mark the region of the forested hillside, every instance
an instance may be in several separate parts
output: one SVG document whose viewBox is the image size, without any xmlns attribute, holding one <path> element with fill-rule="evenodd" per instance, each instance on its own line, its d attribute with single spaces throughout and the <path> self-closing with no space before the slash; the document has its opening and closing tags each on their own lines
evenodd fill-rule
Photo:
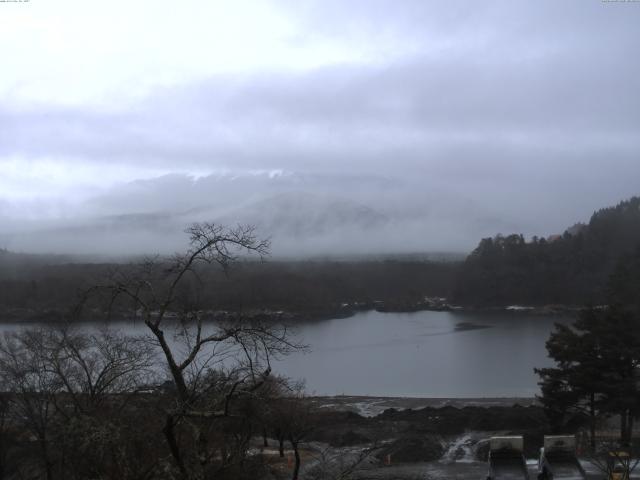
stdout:
<svg viewBox="0 0 640 480">
<path fill-rule="evenodd" d="M 204 279 L 210 287 L 206 296 L 200 299 L 201 308 L 235 310 L 283 310 L 313 316 L 334 315 L 341 311 L 343 304 L 371 306 L 379 300 L 400 309 L 418 304 L 427 296 L 449 297 L 454 303 L 469 307 L 563 304 L 567 305 L 600 304 L 605 302 L 607 280 L 618 266 L 618 291 L 625 291 L 628 298 L 635 298 L 634 281 L 628 278 L 639 269 L 624 265 L 640 265 L 640 197 L 634 197 L 615 206 L 594 212 L 588 224 L 576 224 L 561 235 L 528 240 L 518 234 L 483 239 L 463 263 L 454 261 L 428 261 L 419 259 L 340 261 L 293 261 L 241 262 L 234 266 L 228 277 L 221 272 Z M 77 299 L 79 291 L 101 281 L 113 269 L 131 268 L 111 261 L 92 263 L 62 256 L 33 256 L 0 250 L 0 309 L 4 318 L 47 317 L 53 312 L 65 312 Z"/>
<path fill-rule="evenodd" d="M 454 295 L 455 301 L 465 305 L 488 306 L 499 306 L 515 304 L 529 305 L 602 303 L 605 297 L 607 280 L 618 264 L 637 260 L 637 249 L 640 245 L 640 197 L 634 197 L 613 207 L 601 209 L 593 214 L 587 225 L 578 224 L 564 232 L 562 236 L 552 236 L 547 239 L 534 237 L 530 242 L 516 234 L 482 239 L 477 248 L 469 255 L 460 271 Z"/>
<path fill-rule="evenodd" d="M 312 317 L 332 315 L 355 308 L 364 308 L 378 301 L 398 305 L 412 305 L 428 296 L 446 297 L 450 295 L 460 262 L 406 260 L 317 261 L 249 261 L 236 263 L 226 276 L 223 271 L 202 272 L 200 279 L 207 284 L 206 294 L 197 300 L 201 308 L 233 311 L 280 310 Z M 102 263 L 63 263 L 61 258 L 49 258 L 0 252 L 0 319 L 56 318 L 71 308 L 78 300 L 80 292 L 90 286 L 104 282 L 111 271 L 127 271 L 133 267 L 128 264 Z"/>
</svg>

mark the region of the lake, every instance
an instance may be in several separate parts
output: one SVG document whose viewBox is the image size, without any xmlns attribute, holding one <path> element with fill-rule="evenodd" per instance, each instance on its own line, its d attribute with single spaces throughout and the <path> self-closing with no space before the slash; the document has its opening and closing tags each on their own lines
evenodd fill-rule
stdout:
<svg viewBox="0 0 640 480">
<path fill-rule="evenodd" d="M 530 315 L 520 312 L 467 313 L 426 311 L 411 313 L 384 313 L 369 311 L 359 313 L 349 318 L 329 320 L 304 325 L 299 329 L 300 338 L 312 348 L 309 353 L 290 356 L 275 365 L 276 370 L 294 378 L 306 378 L 309 391 L 319 395 L 347 394 L 352 395 L 438 397 L 530 397 L 539 392 L 533 368 L 552 365 L 546 353 L 545 344 L 555 322 L 569 323 L 571 318 Z"/>
<path fill-rule="evenodd" d="M 433 397 L 531 397 L 538 393 L 537 378 L 532 368 L 552 365 L 546 354 L 545 343 L 555 322 L 568 323 L 571 318 L 531 315 L 521 312 L 499 312 L 483 313 L 426 311 L 411 313 L 384 313 L 368 311 L 358 313 L 351 317 L 303 323 L 297 329 L 297 339 L 310 346 L 308 352 L 294 354 L 273 363 L 274 372 L 298 379 L 305 379 L 309 393 L 317 395 L 355 395 Z M 135 325 L 131 322 L 116 322 L 116 327 L 130 334 L 146 333 L 146 328 L 140 321 Z M 0 332 L 19 328 L 18 324 L 0 324 Z"/>
</svg>

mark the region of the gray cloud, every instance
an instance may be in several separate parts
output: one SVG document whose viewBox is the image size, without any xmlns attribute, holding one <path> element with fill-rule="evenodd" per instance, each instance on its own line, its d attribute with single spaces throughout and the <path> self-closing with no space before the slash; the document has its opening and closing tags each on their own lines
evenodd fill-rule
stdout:
<svg viewBox="0 0 640 480">
<path fill-rule="evenodd" d="M 134 106 L 114 105 L 110 111 L 31 104 L 0 110 L 0 156 L 19 155 L 25 162 L 45 156 L 70 164 L 96 164 L 96 171 L 134 163 L 143 168 L 202 174 L 223 169 L 229 176 L 240 175 L 242 186 L 216 176 L 195 180 L 180 176 L 125 184 L 85 203 L 82 218 L 138 211 L 206 209 L 223 217 L 236 207 L 292 190 L 350 199 L 404 225 L 425 225 L 415 232 L 448 231 L 456 248 L 470 248 L 481 236 L 508 227 L 530 234 L 550 234 L 586 217 L 594 209 L 640 192 L 640 96 L 637 92 L 640 5 L 594 1 L 488 2 L 375 2 L 302 2 L 290 11 L 315 39 L 361 42 L 370 39 L 382 48 L 378 59 L 300 72 L 267 71 L 211 77 L 157 90 Z M 292 172 L 299 181 L 253 177 L 246 172 L 273 170 Z M 447 243 L 442 234 L 426 248 Z M 351 178 L 345 185 L 336 179 Z"/>
</svg>

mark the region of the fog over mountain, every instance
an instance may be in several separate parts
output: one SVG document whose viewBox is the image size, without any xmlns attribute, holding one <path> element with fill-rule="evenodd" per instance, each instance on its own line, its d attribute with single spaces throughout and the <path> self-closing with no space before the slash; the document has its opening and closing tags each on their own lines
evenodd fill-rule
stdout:
<svg viewBox="0 0 640 480">
<path fill-rule="evenodd" d="M 301 175 L 279 172 L 239 175 L 213 175 L 197 178 L 176 174 L 126 183 L 76 205 L 69 205 L 61 217 L 36 217 L 29 220 L 8 217 L 0 241 L 10 249 L 21 251 L 119 255 L 155 252 L 170 253 L 185 246 L 184 228 L 192 222 L 211 221 L 231 225 L 246 223 L 255 225 L 260 235 L 271 237 L 275 256 L 299 256 L 436 252 L 466 252 L 472 248 L 480 237 L 502 232 L 524 232 L 529 235 L 565 230 L 571 218 L 561 204 L 556 214 L 538 218 L 536 212 L 546 203 L 543 198 L 539 204 L 528 204 L 519 196 L 508 199 L 511 189 L 505 187 L 504 203 L 490 204 L 453 185 L 446 189 L 437 185 L 429 186 L 429 178 L 403 179 L 399 178 Z M 584 219 L 589 213 L 588 207 L 573 211 Z M 555 206 L 546 204 L 551 213 Z"/>
<path fill-rule="evenodd" d="M 467 197 L 458 197 L 448 192 L 422 191 L 419 184 L 384 178 L 307 176 L 279 173 L 234 176 L 214 175 L 195 179 L 182 175 L 171 175 L 129 183 L 75 207 L 75 212 L 62 219 L 23 221 L 0 235 L 0 241 L 12 248 L 13 244 L 26 251 L 78 253 L 89 254 L 99 252 L 110 254 L 143 253 L 150 251 L 170 252 L 183 246 L 185 238 L 183 230 L 189 223 L 206 220 L 231 225 L 245 223 L 254 224 L 261 235 L 271 237 L 274 255 L 285 256 L 409 253 L 429 251 L 464 251 L 472 245 L 478 232 L 485 234 L 516 228 L 518 224 L 492 218 Z"/>
<path fill-rule="evenodd" d="M 184 245 L 183 228 L 192 221 L 249 222 L 271 238 L 275 255 L 309 255 L 435 251 L 469 251 L 482 236 L 514 232 L 547 236 L 589 217 L 594 209 L 640 193 L 640 97 L 637 93 L 640 3 L 580 0 L 441 2 L 375 0 L 342 2 L 197 2 L 111 2 L 92 6 L 72 1 L 2 4 L 0 36 L 3 45 L 20 45 L 20 56 L 6 47 L 0 54 L 4 66 L 0 86 L 0 246 L 19 251 L 102 253 L 170 252 Z"/>
</svg>

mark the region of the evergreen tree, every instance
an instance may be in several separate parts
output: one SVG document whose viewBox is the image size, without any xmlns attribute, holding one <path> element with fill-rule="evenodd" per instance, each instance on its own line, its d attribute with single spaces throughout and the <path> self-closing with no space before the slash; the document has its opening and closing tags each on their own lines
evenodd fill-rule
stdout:
<svg viewBox="0 0 640 480">
<path fill-rule="evenodd" d="M 551 335 L 546 345 L 549 355 L 557 364 L 557 368 L 534 369 L 540 376 L 541 395 L 540 399 L 551 422 L 557 428 L 562 427 L 573 414 L 587 415 L 589 426 L 591 447 L 595 447 L 595 432 L 597 419 L 600 414 L 606 382 L 602 359 L 599 354 L 597 335 L 593 330 L 597 327 L 598 315 L 594 309 L 586 309 L 572 327 L 556 323 L 556 329 Z"/>
<path fill-rule="evenodd" d="M 640 413 L 640 390 L 639 385 L 640 373 L 640 320 L 632 311 L 614 305 L 600 310 L 590 308 L 584 310 L 572 326 L 558 324 L 546 344 L 549 355 L 556 363 L 556 368 L 535 369 L 541 378 L 541 400 L 552 422 L 557 425 L 563 422 L 568 413 L 585 413 L 589 419 L 592 447 L 594 443 L 596 419 L 600 416 L 619 415 L 621 420 L 620 429 L 620 441 L 626 445 L 630 443 L 633 421 Z"/>
<path fill-rule="evenodd" d="M 640 253 L 631 255 L 640 244 L 640 197 L 634 197 L 615 206 L 595 212 L 587 225 L 577 224 L 569 228 L 561 235 L 553 235 L 547 240 L 535 237 L 527 243 L 521 235 L 508 235 L 482 239 L 479 245 L 466 259 L 460 270 L 454 292 L 455 302 L 466 305 L 487 306 L 502 306 L 515 304 L 538 305 L 560 304 L 579 305 L 589 302 L 602 305 L 607 299 L 607 279 L 614 271 L 624 273 L 625 265 L 615 265 L 624 257 L 628 271 L 640 272 Z M 640 277 L 636 276 L 637 283 L 621 285 L 619 291 L 627 297 L 634 296 L 634 301 L 640 306 Z"/>
</svg>

